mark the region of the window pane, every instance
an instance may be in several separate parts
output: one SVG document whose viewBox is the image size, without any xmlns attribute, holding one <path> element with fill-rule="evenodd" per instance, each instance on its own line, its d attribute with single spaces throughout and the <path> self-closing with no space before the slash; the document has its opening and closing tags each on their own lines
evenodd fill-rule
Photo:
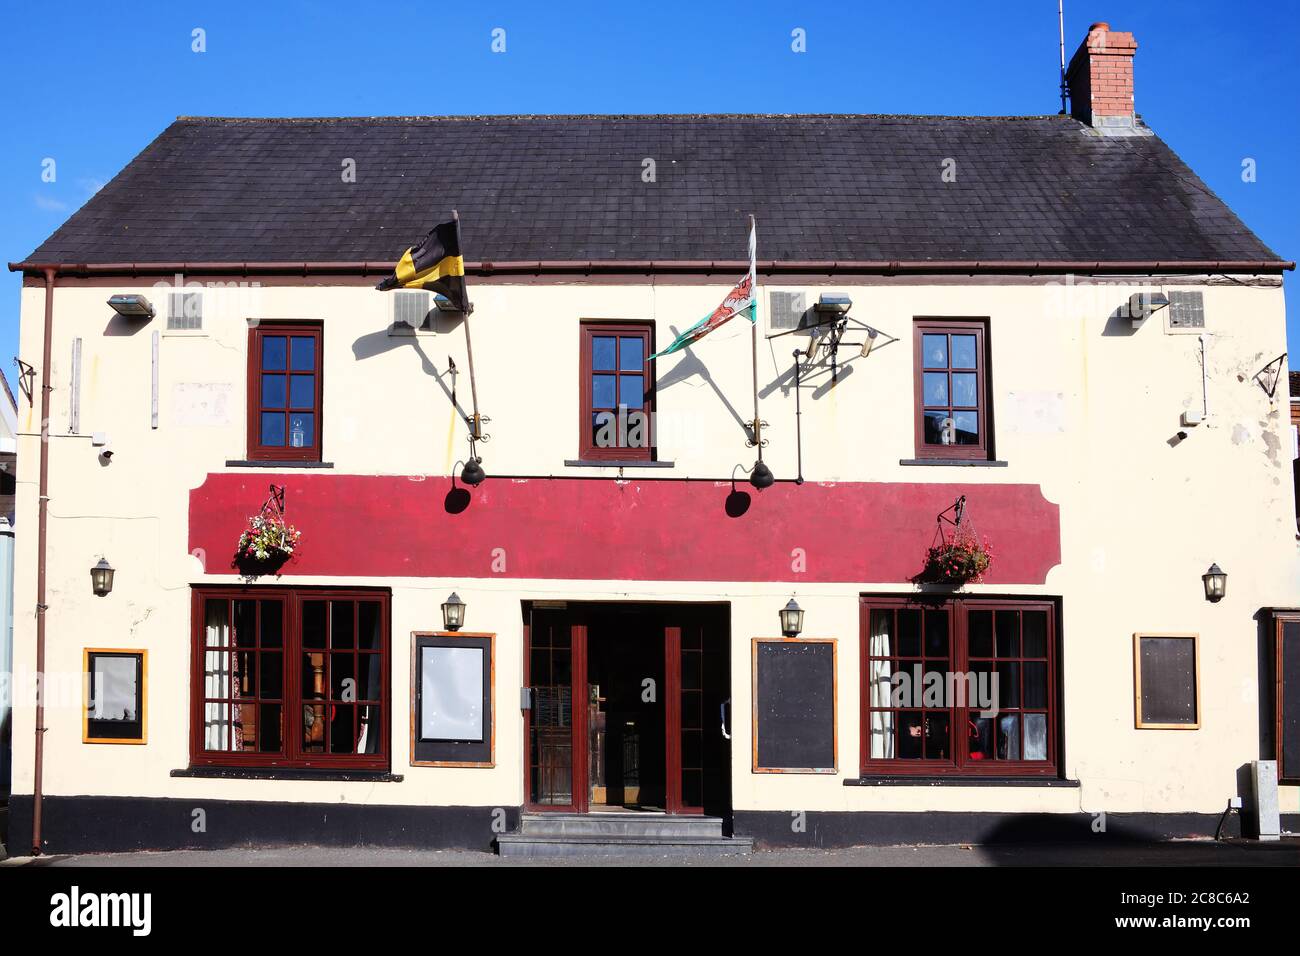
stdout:
<svg viewBox="0 0 1300 956">
<path fill-rule="evenodd" d="M 923 755 L 923 728 L 922 713 L 909 711 L 898 713 L 898 724 L 899 732 L 898 737 L 897 756 L 901 759 L 920 759 Z"/>
<path fill-rule="evenodd" d="M 239 647 L 251 647 L 256 646 L 257 640 L 256 619 L 257 611 L 257 602 L 252 600 L 236 600 L 234 604 L 235 630 L 235 645 Z"/>
<path fill-rule="evenodd" d="M 293 336 L 291 344 L 291 368 L 295 371 L 315 371 L 315 338 L 311 336 Z"/>
<path fill-rule="evenodd" d="M 592 370 L 614 370 L 616 366 L 616 359 L 615 352 L 617 339 L 613 336 L 594 336 L 592 340 Z"/>
<path fill-rule="evenodd" d="M 1023 706 L 1030 708 L 1046 708 L 1048 695 L 1047 678 L 1047 668 L 1045 663 L 1037 662 L 1028 662 L 1024 665 L 1024 699 Z"/>
<path fill-rule="evenodd" d="M 354 645 L 354 606 L 352 602 L 345 601 L 331 602 L 331 637 L 330 646 L 334 649 L 351 649 Z"/>
<path fill-rule="evenodd" d="M 422 740 L 449 740 L 482 741 L 484 737 L 482 703 L 484 668 L 484 652 L 477 647 L 422 647 L 421 652 L 421 696 L 420 732 Z"/>
<path fill-rule="evenodd" d="M 331 704 L 329 708 L 329 752 L 337 754 L 354 753 L 356 742 L 354 736 L 355 726 L 356 706 L 349 704 Z"/>
<path fill-rule="evenodd" d="M 642 337 L 623 336 L 619 338 L 620 358 L 620 369 L 626 371 L 642 371 L 644 364 L 644 346 Z"/>
<path fill-rule="evenodd" d="M 998 703 L 1001 708 L 1018 708 L 1020 704 L 1020 663 L 1012 661 L 1001 661 L 996 664 L 998 683 Z"/>
<path fill-rule="evenodd" d="M 998 718 L 997 758 L 1005 760 L 1020 760 L 1020 716 L 1014 715 L 1004 715 Z"/>
<path fill-rule="evenodd" d="M 262 370 L 267 371 L 283 371 L 286 367 L 286 338 L 282 336 L 269 336 L 262 336 Z"/>
<path fill-rule="evenodd" d="M 375 754 L 380 752 L 381 707 L 377 704 L 365 704 L 358 707 L 358 720 L 359 736 L 356 749 L 356 753 Z"/>
<path fill-rule="evenodd" d="M 325 648 L 325 633 L 327 602 L 320 600 L 309 600 L 302 603 L 302 619 L 301 623 L 302 635 L 302 647 L 312 649 Z"/>
<path fill-rule="evenodd" d="M 923 334 L 922 341 L 923 368 L 948 368 L 948 357 L 947 334 Z"/>
<path fill-rule="evenodd" d="M 331 659 L 329 667 L 330 693 L 330 699 L 355 702 L 359 696 L 358 691 L 356 669 L 356 656 L 351 653 L 335 653 L 330 655 Z"/>
<path fill-rule="evenodd" d="M 630 408 L 641 408 L 644 404 L 644 378 L 640 375 L 625 375 L 620 377 L 620 388 L 619 403 Z"/>
<path fill-rule="evenodd" d="M 925 444 L 946 445 L 955 444 L 955 436 L 952 420 L 946 411 L 928 411 L 923 413 L 924 433 Z"/>
<path fill-rule="evenodd" d="M 131 723 L 137 721 L 138 670 L 136 657 L 96 655 L 92 654 L 90 658 L 90 696 L 87 716 L 94 721 Z"/>
<path fill-rule="evenodd" d="M 315 401 L 315 375 L 292 375 L 290 381 L 290 407 L 298 409 L 310 409 L 314 407 Z"/>
<path fill-rule="evenodd" d="M 274 700 L 283 699 L 283 665 L 282 654 L 278 652 L 260 654 L 261 682 L 258 695 L 262 698 Z"/>
<path fill-rule="evenodd" d="M 306 413 L 294 413 L 289 416 L 290 423 L 289 428 L 289 447 L 297 448 L 310 447 L 315 444 L 314 426 L 314 414 Z"/>
<path fill-rule="evenodd" d="M 899 637 L 897 655 L 904 657 L 919 657 L 921 653 L 920 626 L 921 611 L 913 609 L 903 609 L 898 612 Z"/>
<path fill-rule="evenodd" d="M 300 689 L 303 699 L 324 699 L 326 692 L 326 654 L 322 652 L 313 652 L 302 655 L 301 685 Z"/>
<path fill-rule="evenodd" d="M 926 759 L 937 760 L 947 759 L 951 756 L 950 737 L 950 716 L 946 713 L 938 713 L 931 711 L 925 714 L 924 723 L 924 755 Z"/>
<path fill-rule="evenodd" d="M 617 417 L 615 413 L 610 411 L 602 411 L 593 414 L 592 437 L 593 445 L 598 448 L 617 447 L 618 441 Z"/>
<path fill-rule="evenodd" d="M 260 444 L 264 446 L 281 447 L 285 446 L 285 414 L 277 412 L 261 414 L 261 421 Z"/>
<path fill-rule="evenodd" d="M 617 375 L 594 375 L 592 387 L 592 408 L 616 408 L 616 389 Z"/>
<path fill-rule="evenodd" d="M 282 725 L 282 704 L 262 704 L 260 708 L 260 736 L 258 749 L 262 752 L 276 753 L 282 749 L 283 732 Z"/>
<path fill-rule="evenodd" d="M 956 444 L 963 445 L 973 445 L 979 443 L 978 413 L 969 411 L 957 411 L 952 414 L 955 430 Z"/>
<path fill-rule="evenodd" d="M 965 373 L 952 373 L 952 393 L 953 397 L 952 404 L 956 406 L 974 407 L 978 406 L 977 374 L 966 372 Z"/>
<path fill-rule="evenodd" d="M 210 751 L 228 751 L 233 749 L 233 728 L 230 705 L 223 703 L 204 703 L 204 749 Z"/>
<path fill-rule="evenodd" d="M 993 612 L 985 610 L 971 610 L 968 615 L 968 639 L 969 657 L 991 657 L 993 653 L 992 619 Z"/>
<path fill-rule="evenodd" d="M 381 606 L 379 602 L 371 601 L 360 601 L 358 605 L 358 648 L 365 650 L 379 650 L 381 646 L 380 626 L 381 622 Z"/>
<path fill-rule="evenodd" d="M 257 653 L 250 651 L 240 651 L 235 654 L 236 665 L 237 687 L 235 696 L 240 699 L 253 698 L 259 696 L 257 678 Z"/>
<path fill-rule="evenodd" d="M 997 655 L 1001 657 L 1020 657 L 1019 644 L 1019 611 L 1003 611 L 999 610 L 996 614 L 996 639 Z"/>
<path fill-rule="evenodd" d="M 948 611 L 931 610 L 925 612 L 925 653 L 927 657 L 946 657 L 948 653 Z"/>
<path fill-rule="evenodd" d="M 948 385 L 948 373 L 942 373 L 926 372 L 924 376 L 924 390 L 923 401 L 926 406 L 949 406 Z"/>
<path fill-rule="evenodd" d="M 261 605 L 261 629 L 260 640 L 262 648 L 275 648 L 282 647 L 283 641 L 282 628 L 283 603 L 278 600 L 262 600 Z"/>
<path fill-rule="evenodd" d="M 1047 646 L 1047 611 L 1028 610 L 1023 613 L 1023 653 L 1025 657 L 1036 658 L 1046 658 Z"/>
<path fill-rule="evenodd" d="M 277 374 L 263 374 L 262 379 L 262 389 L 261 400 L 263 407 L 272 408 L 285 408 L 285 379 L 283 375 Z"/>
<path fill-rule="evenodd" d="M 972 716 L 970 720 L 968 751 L 970 759 L 974 761 L 979 761 L 992 759 L 994 755 L 993 742 L 994 731 L 993 718 Z"/>
<path fill-rule="evenodd" d="M 952 359 L 951 368 L 973 369 L 977 367 L 976 361 L 977 353 L 976 345 L 977 339 L 974 334 L 953 334 L 951 338 Z"/>
<path fill-rule="evenodd" d="M 378 702 L 381 698 L 381 679 L 383 671 L 380 656 L 376 654 L 359 654 L 358 659 L 357 690 L 357 701 L 369 700 Z"/>
<path fill-rule="evenodd" d="M 205 644 L 210 647 L 228 647 L 230 642 L 230 602 L 223 598 L 213 598 L 205 600 Z"/>
<path fill-rule="evenodd" d="M 1024 718 L 1025 725 L 1024 760 L 1047 760 L 1047 718 L 1045 714 L 1027 714 Z"/>
</svg>

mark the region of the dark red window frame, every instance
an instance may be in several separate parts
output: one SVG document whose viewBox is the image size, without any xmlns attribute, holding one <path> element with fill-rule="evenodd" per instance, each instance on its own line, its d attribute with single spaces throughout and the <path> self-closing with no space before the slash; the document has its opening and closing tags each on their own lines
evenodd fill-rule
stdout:
<svg viewBox="0 0 1300 956">
<path fill-rule="evenodd" d="M 643 360 L 654 353 L 654 328 L 652 323 L 593 321 L 581 322 L 580 400 L 579 439 L 580 458 L 587 460 L 626 461 L 654 461 L 656 452 L 654 445 L 654 397 L 655 387 L 653 363 Z M 600 447 L 595 444 L 594 427 L 595 415 L 611 411 L 617 416 L 624 378 L 640 375 L 643 381 L 641 406 L 628 406 L 628 411 L 640 411 L 646 415 L 647 441 L 645 447 Z M 615 407 L 594 404 L 594 375 L 607 375 L 615 377 Z M 614 369 L 596 369 L 594 355 L 595 339 L 609 337 L 615 338 Z M 622 368 L 622 338 L 635 338 L 641 341 L 642 359 L 640 370 Z"/>
<path fill-rule="evenodd" d="M 192 592 L 192 640 L 190 757 L 192 766 L 388 770 L 390 762 L 391 690 L 390 594 L 387 590 L 273 587 L 195 587 Z M 279 749 L 272 751 L 208 749 L 206 721 L 210 704 L 220 720 L 221 707 L 255 706 L 258 735 L 262 734 L 266 719 L 279 707 Z M 327 623 L 323 647 L 303 647 L 303 603 L 323 601 L 352 608 L 351 648 L 336 647 L 331 623 Z M 367 723 L 364 708 L 377 706 L 377 714 L 368 722 L 378 733 L 375 752 L 329 752 L 329 734 L 335 732 L 341 713 L 353 715 L 350 747 L 359 741 L 359 724 Z M 212 654 L 242 657 L 238 670 L 228 665 L 220 673 L 249 681 L 246 694 L 243 686 L 223 693 L 207 682 L 207 668 Z M 230 627 L 227 645 L 209 645 L 206 630 L 208 601 L 228 602 Z M 360 602 L 377 603 L 378 649 L 360 648 Z M 304 671 L 314 671 L 304 653 L 322 657 L 322 696 L 303 691 Z M 308 708 L 314 720 L 324 717 L 323 753 L 315 751 L 303 742 Z M 238 634 L 236 601 L 255 602 L 255 635 Z M 376 698 L 362 686 L 360 657 L 368 657 L 367 669 L 378 667 L 379 693 Z M 280 685 L 270 687 L 266 679 L 266 656 L 279 654 Z M 354 677 L 357 690 L 351 702 L 335 692 L 339 675 Z M 275 613 L 278 604 L 279 620 L 263 621 L 263 615 Z M 278 648 L 273 636 L 279 631 Z M 245 663 L 251 654 L 257 661 Z"/>
<path fill-rule="evenodd" d="M 990 459 L 993 453 L 988 377 L 987 322 L 981 319 L 924 318 L 914 320 L 914 360 L 915 446 L 917 459 Z M 926 411 L 975 412 L 978 432 L 978 442 L 969 444 L 946 444 L 928 441 L 926 433 Z M 925 335 L 947 335 L 947 364 L 926 369 L 923 345 Z M 956 404 L 952 376 L 973 373 L 976 377 L 976 405 Z M 952 336 L 975 335 L 975 368 L 963 364 L 954 365 Z M 925 388 L 926 372 L 946 377 L 947 402 L 928 404 Z"/>
<path fill-rule="evenodd" d="M 323 330 L 320 322 L 261 322 L 249 331 L 247 403 L 247 429 L 248 459 L 253 460 L 320 461 L 323 411 Z M 284 445 L 263 444 L 262 422 L 264 414 L 284 416 Z M 294 411 L 313 416 L 313 424 L 305 444 L 299 448 L 291 446 L 291 418 Z M 264 340 L 277 337 L 286 338 L 284 368 L 264 367 Z M 296 360 L 291 339 L 312 339 L 313 343 L 311 367 L 295 367 Z M 295 396 L 293 380 L 308 375 L 315 376 L 310 405 Z M 268 379 L 282 380 L 274 391 L 264 388 Z"/>
<path fill-rule="evenodd" d="M 860 619 L 861 649 L 861 769 L 863 776 L 946 776 L 999 777 L 1008 776 L 1059 777 L 1060 680 L 1057 604 L 1052 600 L 988 598 L 920 600 L 906 597 L 872 596 L 861 598 Z M 921 633 L 921 657 L 900 658 L 901 647 L 891 648 L 891 666 L 910 668 L 913 660 L 929 659 L 948 662 L 948 669 L 961 673 L 1002 665 L 1017 675 L 1013 706 L 1006 687 L 1000 688 L 1003 703 L 991 725 L 979 723 L 978 707 L 946 707 L 927 712 L 947 714 L 949 745 L 943 757 L 871 757 L 873 713 L 896 709 L 872 707 L 872 662 L 884 657 L 872 655 L 872 612 L 947 611 L 947 647 L 926 655 L 924 624 Z M 970 619 L 971 612 L 1012 613 L 1025 611 L 1046 612 L 1045 657 L 1025 656 L 1023 613 L 1014 616 L 1018 626 L 1013 653 L 1000 653 L 995 627 L 990 655 L 980 647 L 972 654 Z M 1026 714 L 1046 714 L 1046 760 L 971 759 L 971 753 L 982 748 L 972 744 L 974 730 L 990 727 L 995 755 L 1002 716 L 1016 718 L 1022 756 L 1025 743 Z M 1026 663 L 1046 672 L 1046 696 L 1043 705 L 1025 705 Z M 897 717 L 891 722 L 894 734 L 903 732 L 904 722 Z M 922 737 L 930 725 L 922 722 Z"/>
</svg>

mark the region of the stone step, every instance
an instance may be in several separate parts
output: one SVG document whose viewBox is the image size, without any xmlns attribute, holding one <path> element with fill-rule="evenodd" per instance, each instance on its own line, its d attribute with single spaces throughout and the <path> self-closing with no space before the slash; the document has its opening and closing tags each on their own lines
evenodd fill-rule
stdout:
<svg viewBox="0 0 1300 956">
<path fill-rule="evenodd" d="M 667 839 L 690 837 L 721 839 L 723 835 L 723 820 L 717 817 L 642 812 L 638 813 L 598 813 L 524 813 L 521 818 L 520 834 L 542 837 L 587 837 Z"/>
<path fill-rule="evenodd" d="M 646 837 L 589 835 L 585 836 L 541 836 L 521 834 L 502 834 L 497 841 L 498 854 L 503 858 L 526 859 L 633 858 L 678 858 L 706 860 L 720 856 L 748 855 L 752 850 L 752 840 L 748 838 L 703 837 L 650 838 Z"/>
</svg>

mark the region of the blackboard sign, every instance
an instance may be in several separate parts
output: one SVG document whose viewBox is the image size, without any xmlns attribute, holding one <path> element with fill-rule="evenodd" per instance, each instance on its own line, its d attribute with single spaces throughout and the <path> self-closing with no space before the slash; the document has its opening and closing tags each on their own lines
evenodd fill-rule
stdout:
<svg viewBox="0 0 1300 956">
<path fill-rule="evenodd" d="M 810 639 L 754 638 L 753 643 L 753 772 L 835 773 L 837 769 L 836 700 L 836 641 L 832 639 Z"/>
<path fill-rule="evenodd" d="M 1276 752 L 1279 759 L 1279 780 L 1286 783 L 1300 783 L 1300 614 L 1290 614 L 1276 618 L 1277 663 Z"/>
<path fill-rule="evenodd" d="M 1196 729 L 1200 727 L 1198 637 L 1194 634 L 1135 634 L 1135 726 L 1140 729 Z"/>
</svg>

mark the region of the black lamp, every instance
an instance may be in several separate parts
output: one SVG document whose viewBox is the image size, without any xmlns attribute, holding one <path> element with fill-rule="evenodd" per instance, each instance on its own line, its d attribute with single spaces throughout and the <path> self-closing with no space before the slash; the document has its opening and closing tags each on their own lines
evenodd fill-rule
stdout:
<svg viewBox="0 0 1300 956">
<path fill-rule="evenodd" d="M 787 637 L 796 637 L 802 632 L 804 611 L 792 597 L 785 607 L 779 612 L 781 623 L 782 633 Z"/>
<path fill-rule="evenodd" d="M 1202 577 L 1206 599 L 1211 602 L 1218 602 L 1225 596 L 1227 575 L 1214 562 Z"/>
<path fill-rule="evenodd" d="M 453 592 L 441 606 L 444 620 L 444 629 L 448 631 L 457 631 L 463 626 L 466 604 Z"/>
<path fill-rule="evenodd" d="M 755 464 L 750 474 L 749 481 L 755 488 L 761 490 L 769 487 L 773 485 L 775 481 L 775 477 L 769 467 L 760 459 Z"/>
<path fill-rule="evenodd" d="M 471 457 L 465 464 L 461 474 L 461 479 L 464 484 L 474 487 L 483 482 L 486 476 L 481 464 L 481 459 Z"/>
<path fill-rule="evenodd" d="M 115 571 L 113 567 L 102 557 L 99 561 L 91 570 L 93 593 L 97 596 L 106 596 L 112 591 Z"/>
</svg>

